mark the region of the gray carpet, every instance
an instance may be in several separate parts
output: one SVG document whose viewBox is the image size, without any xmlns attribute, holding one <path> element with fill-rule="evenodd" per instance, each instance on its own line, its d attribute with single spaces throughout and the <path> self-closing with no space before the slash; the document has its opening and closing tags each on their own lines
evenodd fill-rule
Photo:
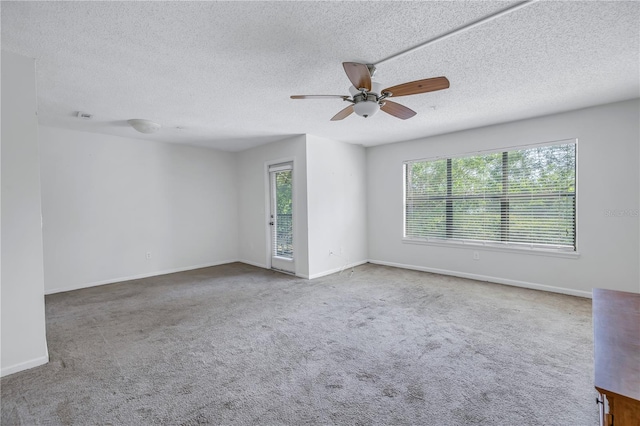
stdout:
<svg viewBox="0 0 640 426">
<path fill-rule="evenodd" d="M 368 264 L 346 272 L 310 281 L 238 263 L 46 296 L 47 333 L 51 363 L 1 379 L 1 425 L 145 425 L 251 424 L 270 425 L 521 425 L 594 426 L 598 424 L 593 384 L 591 300 Z"/>
</svg>

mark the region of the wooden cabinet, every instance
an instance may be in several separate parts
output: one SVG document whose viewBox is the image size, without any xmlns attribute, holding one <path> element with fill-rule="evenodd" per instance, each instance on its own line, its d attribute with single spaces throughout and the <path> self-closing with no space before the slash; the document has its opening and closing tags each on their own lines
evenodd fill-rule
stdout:
<svg viewBox="0 0 640 426">
<path fill-rule="evenodd" d="M 640 294 L 600 289 L 593 289 L 593 310 L 595 387 L 600 394 L 601 412 L 601 424 L 607 426 L 640 426 Z"/>
</svg>

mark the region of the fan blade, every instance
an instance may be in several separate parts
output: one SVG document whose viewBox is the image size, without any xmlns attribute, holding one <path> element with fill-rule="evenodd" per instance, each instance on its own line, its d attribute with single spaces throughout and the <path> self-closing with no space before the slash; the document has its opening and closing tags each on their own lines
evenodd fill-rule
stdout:
<svg viewBox="0 0 640 426">
<path fill-rule="evenodd" d="M 345 118 L 354 112 L 353 105 L 349 105 L 338 113 L 333 117 L 332 117 L 330 121 L 337 121 L 341 120 Z"/>
<path fill-rule="evenodd" d="M 370 92 L 371 89 L 371 77 L 369 69 L 365 64 L 358 63 L 352 62 L 344 62 L 343 65 L 345 71 L 349 79 L 355 88 L 359 89 L 363 88 Z"/>
<path fill-rule="evenodd" d="M 446 89 L 450 87 L 450 83 L 446 77 L 435 77 L 437 78 L 432 78 L 414 81 L 390 87 L 381 91 L 383 93 L 390 92 L 393 97 L 417 94 Z"/>
<path fill-rule="evenodd" d="M 330 99 L 335 98 L 348 99 L 349 97 L 350 96 L 340 95 L 293 95 L 289 97 L 292 99 Z"/>
<path fill-rule="evenodd" d="M 384 100 L 384 104 L 381 106 L 381 110 L 391 115 L 401 119 L 405 120 L 412 117 L 417 113 L 409 108 L 397 103 L 388 100 Z"/>
</svg>

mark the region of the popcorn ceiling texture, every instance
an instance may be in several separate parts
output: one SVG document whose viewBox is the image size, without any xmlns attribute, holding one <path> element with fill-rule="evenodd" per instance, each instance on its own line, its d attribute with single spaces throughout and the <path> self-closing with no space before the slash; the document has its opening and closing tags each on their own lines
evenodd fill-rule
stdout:
<svg viewBox="0 0 640 426">
<path fill-rule="evenodd" d="M 1 421 L 3 425 L 140 425 L 147 424 L 190 425 L 202 424 L 319 425 L 567 425 L 594 426 L 598 424 L 593 384 L 591 302 L 587 299 L 368 264 L 345 272 L 309 281 L 237 263 L 46 296 L 47 334 L 51 363 L 1 378 Z"/>
<path fill-rule="evenodd" d="M 638 97 L 640 74 L 640 2 L 570 1 L 541 1 L 449 39 L 379 66 L 377 79 L 386 87 L 419 79 L 444 75 L 452 82 L 449 90 L 396 99 L 419 114 L 406 122 L 383 113 L 367 120 L 354 115 L 341 122 L 329 122 L 330 117 L 346 106 L 342 100 L 295 101 L 288 98 L 294 94 L 348 94 L 349 83 L 340 64 L 345 61 L 373 63 L 517 3 L 496 1 L 352 2 L 2 2 L 2 48 L 37 60 L 37 81 L 40 124 L 169 142 L 197 144 L 234 151 L 303 132 L 335 140 L 370 145 L 394 142 Z M 152 119 L 163 125 L 161 133 L 141 135 L 125 123 L 132 118 Z M 74 118 L 76 110 L 95 114 L 92 122 Z"/>
</svg>

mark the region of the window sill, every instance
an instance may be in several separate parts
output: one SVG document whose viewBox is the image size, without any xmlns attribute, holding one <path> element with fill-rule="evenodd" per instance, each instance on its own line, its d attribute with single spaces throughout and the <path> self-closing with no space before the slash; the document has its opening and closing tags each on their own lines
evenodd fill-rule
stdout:
<svg viewBox="0 0 640 426">
<path fill-rule="evenodd" d="M 576 259 L 580 257 L 580 253 L 576 251 L 570 251 L 559 249 L 553 249 L 534 247 L 523 245 L 519 246 L 515 245 L 509 245 L 509 246 L 485 242 L 469 242 L 457 240 L 452 241 L 442 240 L 435 240 L 403 238 L 401 242 L 407 244 L 426 245 L 455 248 L 460 248 L 472 250 L 480 250 L 534 255 L 556 257 Z"/>
</svg>

